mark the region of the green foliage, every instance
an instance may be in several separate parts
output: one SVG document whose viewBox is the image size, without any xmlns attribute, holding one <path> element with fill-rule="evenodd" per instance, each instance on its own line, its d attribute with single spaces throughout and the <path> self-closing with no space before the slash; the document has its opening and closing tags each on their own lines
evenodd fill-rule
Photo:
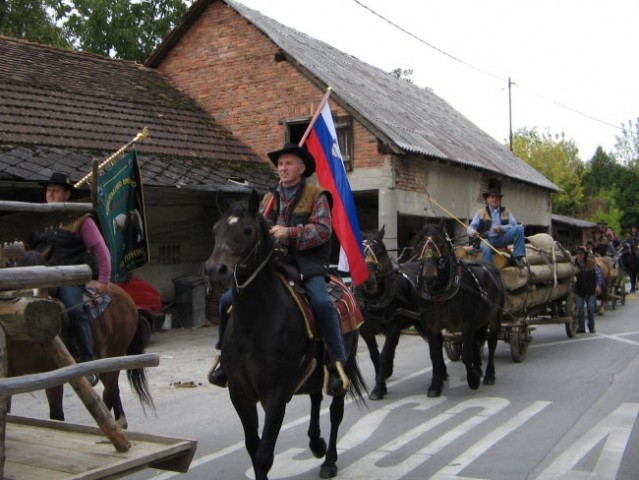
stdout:
<svg viewBox="0 0 639 480">
<path fill-rule="evenodd" d="M 66 38 L 64 29 L 57 25 L 50 14 L 63 3 L 59 0 L 16 0 L 12 1 L 0 0 L 0 35 L 27 40 L 33 42 L 45 44 L 61 48 L 70 48 L 71 44 Z"/>
<path fill-rule="evenodd" d="M 150 0 L 135 2 L 127 0 L 75 0 L 72 4 L 58 10 L 58 15 L 73 41 L 74 46 L 81 50 L 112 57 L 143 62 L 178 22 L 188 7 L 182 0 Z"/>
<path fill-rule="evenodd" d="M 563 190 L 552 195 L 553 213 L 575 217 L 584 200 L 584 192 L 581 183 L 581 176 L 584 168 L 578 157 L 578 149 L 573 141 L 565 139 L 564 134 L 554 136 L 549 133 L 539 134 L 536 129 L 523 128 L 513 134 L 513 152 L 537 170 Z"/>
<path fill-rule="evenodd" d="M 143 62 L 177 24 L 189 6 L 182 0 L 22 0 L 9 2 L 0 0 L 0 30 L 1 34 L 59 47 L 76 49 L 112 57 Z"/>
<path fill-rule="evenodd" d="M 585 205 L 583 211 L 587 218 L 597 221 L 603 218 L 611 225 L 618 225 L 620 230 L 612 227 L 616 231 L 625 231 L 629 230 L 630 225 L 639 219 L 639 205 L 636 200 L 639 195 L 639 171 L 634 167 L 620 164 L 615 157 L 610 155 L 598 148 L 592 158 L 586 165 L 586 171 L 582 180 L 588 201 Z"/>
<path fill-rule="evenodd" d="M 413 84 L 413 80 L 412 78 L 414 73 L 414 69 L 403 69 L 399 67 L 394 69 L 390 72 L 390 74 L 399 79 L 405 80 L 409 83 Z"/>
</svg>

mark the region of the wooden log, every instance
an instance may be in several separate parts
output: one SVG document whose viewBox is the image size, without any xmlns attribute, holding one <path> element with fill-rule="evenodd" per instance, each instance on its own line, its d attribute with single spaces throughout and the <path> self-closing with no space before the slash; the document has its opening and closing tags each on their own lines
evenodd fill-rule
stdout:
<svg viewBox="0 0 639 480">
<path fill-rule="evenodd" d="M 98 373 L 159 366 L 159 354 L 150 354 L 131 355 L 101 359 L 71 365 L 49 372 L 25 375 L 8 378 L 0 378 L 0 396 L 31 392 L 60 385 L 68 382 L 72 379 L 92 373 Z"/>
<path fill-rule="evenodd" d="M 17 267 L 0 269 L 0 290 L 11 290 L 41 288 L 57 287 L 67 285 L 80 285 L 89 282 L 92 276 L 91 268 L 87 265 L 74 265 L 70 266 L 41 266 Z"/>
<path fill-rule="evenodd" d="M 53 212 L 66 211 L 89 212 L 95 211 L 92 203 L 73 202 L 36 203 L 13 201 L 8 201 L 0 200 L 0 210 L 5 210 L 15 212 Z"/>
<path fill-rule="evenodd" d="M 69 380 L 70 384 L 95 420 L 98 426 L 111 442 L 118 452 L 124 452 L 129 450 L 131 445 L 121 428 L 118 426 L 105 405 L 99 396 L 84 376 L 73 378 Z M 44 344 L 55 363 L 60 368 L 75 364 L 75 361 L 60 338 L 56 336 L 54 339 Z"/>
<path fill-rule="evenodd" d="M 567 295 L 571 287 L 571 282 L 565 282 L 552 286 L 534 286 L 529 289 L 523 289 L 517 292 L 509 292 L 506 296 L 505 310 L 508 314 L 515 315 L 520 313 L 527 309 L 537 307 Z"/>
<path fill-rule="evenodd" d="M 17 339 L 28 339 L 42 342 L 51 340 L 58 335 L 61 329 L 61 310 L 57 301 L 39 298 L 18 297 L 8 300 L 0 300 L 0 325 L 7 336 Z"/>
<path fill-rule="evenodd" d="M 553 253 L 554 255 L 554 261 L 558 263 L 565 262 L 572 262 L 572 257 L 566 252 L 557 248 L 551 253 L 535 249 L 535 246 L 526 245 L 526 256 L 527 260 L 530 265 L 545 265 L 553 263 Z"/>
<path fill-rule="evenodd" d="M 577 268 L 574 264 L 567 262 L 562 262 L 555 265 L 530 265 L 530 270 L 527 268 L 520 269 L 515 267 L 507 267 L 501 270 L 501 278 L 507 291 L 515 291 L 528 284 L 543 284 L 556 281 L 561 281 L 573 277 L 576 273 Z"/>
<path fill-rule="evenodd" d="M 524 268 L 522 269 L 515 267 L 505 267 L 500 272 L 501 276 L 504 286 L 507 291 L 514 291 L 519 289 L 530 283 L 530 278 L 529 274 L 528 269 Z"/>
</svg>

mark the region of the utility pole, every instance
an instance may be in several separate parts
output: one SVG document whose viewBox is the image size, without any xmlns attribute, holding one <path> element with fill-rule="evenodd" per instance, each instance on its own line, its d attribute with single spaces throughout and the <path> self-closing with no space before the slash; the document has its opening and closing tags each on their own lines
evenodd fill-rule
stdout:
<svg viewBox="0 0 639 480">
<path fill-rule="evenodd" d="M 513 149 L 513 143 L 512 120 L 512 109 L 511 88 L 512 84 L 511 77 L 508 77 L 508 94 L 509 116 L 509 142 L 510 150 L 512 153 Z"/>
</svg>

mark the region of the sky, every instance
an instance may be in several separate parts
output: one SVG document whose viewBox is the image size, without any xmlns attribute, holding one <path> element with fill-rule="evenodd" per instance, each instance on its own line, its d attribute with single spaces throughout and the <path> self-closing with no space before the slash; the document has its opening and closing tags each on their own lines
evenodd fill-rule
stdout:
<svg viewBox="0 0 639 480">
<path fill-rule="evenodd" d="M 539 133 L 562 134 L 577 144 L 581 161 L 589 161 L 599 145 L 607 152 L 612 153 L 622 125 L 635 124 L 639 115 L 639 0 L 320 0 L 237 0 L 247 6 L 388 72 L 397 68 L 413 70 L 412 80 L 418 86 L 427 87 L 500 143 L 508 143 L 510 121 L 514 132 L 522 128 L 536 128 Z M 508 78 L 512 81 L 509 101 Z"/>
</svg>

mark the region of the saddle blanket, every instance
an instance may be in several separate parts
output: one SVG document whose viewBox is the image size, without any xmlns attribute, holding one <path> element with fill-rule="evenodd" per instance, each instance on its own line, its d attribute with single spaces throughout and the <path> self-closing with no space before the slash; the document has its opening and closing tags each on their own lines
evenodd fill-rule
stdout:
<svg viewBox="0 0 639 480">
<path fill-rule="evenodd" d="M 91 319 L 97 319 L 106 311 L 112 300 L 108 293 L 98 294 L 94 288 L 86 287 L 83 293 L 84 306 L 85 310 Z"/>
</svg>

